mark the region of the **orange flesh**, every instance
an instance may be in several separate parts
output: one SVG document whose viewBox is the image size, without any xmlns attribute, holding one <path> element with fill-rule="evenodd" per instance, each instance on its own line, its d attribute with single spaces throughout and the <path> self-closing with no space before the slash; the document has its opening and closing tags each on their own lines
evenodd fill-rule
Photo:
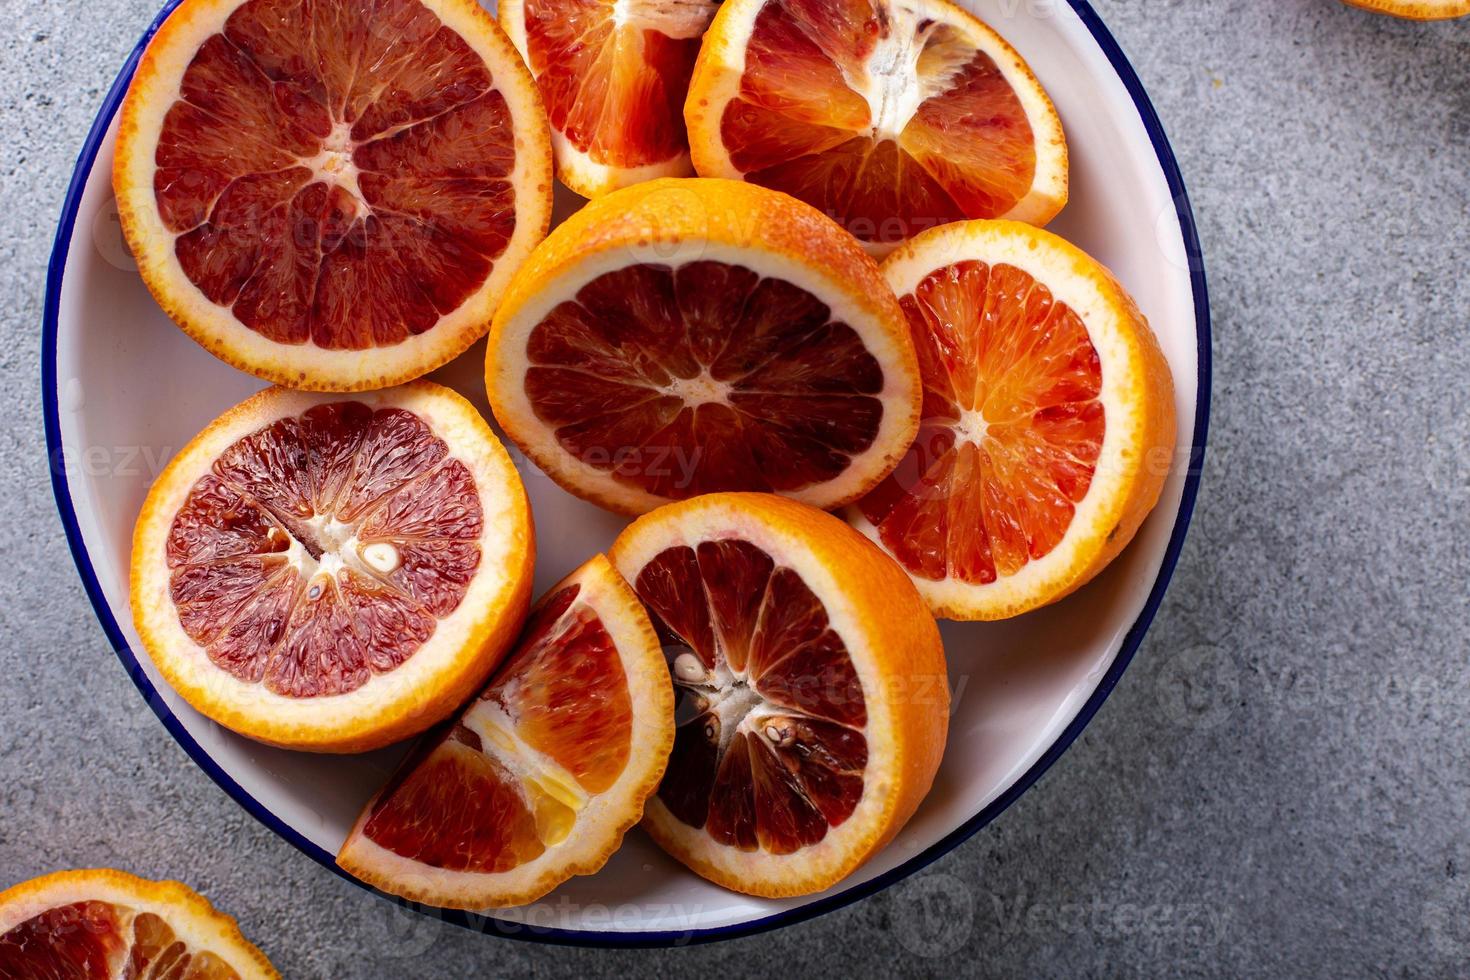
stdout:
<svg viewBox="0 0 1470 980">
<path fill-rule="evenodd" d="M 819 599 L 792 569 L 776 565 L 766 553 L 746 541 L 732 539 L 664 550 L 639 572 L 635 587 L 659 630 L 672 664 L 677 702 L 675 743 L 658 796 L 677 818 L 727 846 L 785 854 L 816 843 L 850 816 L 862 794 L 867 760 L 866 705 L 860 680 Z M 694 677 L 697 663 L 705 676 Z"/>
<path fill-rule="evenodd" d="M 573 584 L 544 600 L 529 622 L 517 648 L 453 728 L 406 764 L 380 797 L 362 834 L 387 850 L 432 866 L 455 871 L 504 872 L 539 856 L 576 816 L 568 805 L 515 773 L 537 767 L 536 760 L 505 756 L 512 749 L 484 741 L 466 722 L 483 717 L 508 723 L 522 742 L 563 769 L 590 795 L 614 785 L 631 755 L 632 706 L 620 657 L 600 619 L 587 604 L 576 601 L 580 587 Z"/>
<path fill-rule="evenodd" d="M 953 26 L 897 16 L 888 0 L 770 0 L 756 17 L 738 95 L 725 106 L 720 122 L 721 140 L 744 179 L 788 193 L 824 211 L 865 242 L 894 242 L 950 220 L 1002 216 L 1026 195 L 1034 179 L 1036 160 L 1032 130 L 1021 102 L 992 59 L 969 44 Z M 910 113 L 891 120 L 875 118 L 874 106 L 847 81 L 871 76 L 882 75 L 880 99 L 900 101 L 904 92 L 924 92 Z"/>
<path fill-rule="evenodd" d="M 209 951 L 191 951 L 160 916 L 101 901 L 83 901 L 47 910 L 0 935 L 0 977 L 33 980 L 44 978 L 167 977 L 177 980 L 238 980 L 238 973 Z"/>
<path fill-rule="evenodd" d="M 615 24 L 615 2 L 603 0 L 525 0 L 524 11 L 528 60 L 546 105 L 552 127 L 595 163 L 622 168 L 634 168 L 667 161 L 688 152 L 682 107 L 702 35 L 717 7 L 706 0 L 621 0 L 630 10 L 629 20 Z"/>
<path fill-rule="evenodd" d="M 895 472 L 858 505 L 863 513 L 879 530 L 883 543 L 911 574 L 934 580 L 951 577 L 970 584 L 988 584 L 1048 554 L 1063 537 L 1090 485 L 1105 433 L 1100 361 L 1080 318 L 1068 306 L 1055 302 L 1046 287 L 1014 267 L 970 261 L 937 269 L 901 300 L 919 356 L 925 392 L 920 436 Z"/>
<path fill-rule="evenodd" d="M 428 330 L 480 288 L 514 231 L 514 139 L 507 105 L 480 56 L 416 0 L 248 0 L 201 46 L 183 76 L 180 99 L 167 112 L 156 154 L 155 196 L 164 225 L 176 235 L 175 252 L 186 275 L 211 301 L 231 308 L 238 321 L 272 341 L 354 350 L 392 345 Z"/>
<path fill-rule="evenodd" d="M 539 419 L 554 429 L 561 446 L 580 460 L 650 494 L 673 499 L 724 490 L 793 491 L 833 479 L 873 443 L 882 419 L 883 371 L 852 327 L 832 319 L 828 308 L 811 294 L 785 281 L 761 278 L 744 267 L 699 260 L 674 269 L 659 265 L 632 265 L 595 278 L 533 329 L 527 347 L 526 394 Z"/>
<path fill-rule="evenodd" d="M 483 518 L 474 478 L 415 414 L 396 408 L 373 410 L 357 401 L 316 406 L 300 416 L 280 420 L 230 445 L 192 489 L 174 519 L 166 545 L 171 597 L 185 633 L 202 646 L 214 664 L 236 677 L 290 698 L 345 694 L 408 660 L 433 633 L 437 621 L 459 606 L 479 562 Z M 322 517 L 352 529 L 359 541 L 357 551 L 348 551 L 323 534 Z M 389 571 L 376 570 L 362 557 L 374 544 L 390 547 L 398 563 Z M 325 553 L 337 553 L 345 565 L 334 575 L 312 568 Z M 299 568 L 285 557 L 294 538 L 306 551 Z"/>
</svg>

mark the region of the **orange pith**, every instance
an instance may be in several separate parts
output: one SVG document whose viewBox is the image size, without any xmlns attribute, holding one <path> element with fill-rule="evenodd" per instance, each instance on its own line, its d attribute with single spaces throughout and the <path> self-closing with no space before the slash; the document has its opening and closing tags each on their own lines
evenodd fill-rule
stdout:
<svg viewBox="0 0 1470 980">
<path fill-rule="evenodd" d="M 460 907 L 502 906 L 533 901 L 564 879 L 598 869 L 641 813 L 643 801 L 661 776 L 672 737 L 672 698 L 652 627 L 629 589 L 600 555 L 542 597 L 511 656 L 454 722 L 422 744 L 363 813 L 339 856 L 339 863 L 363 879 L 401 895 Z"/>
<path fill-rule="evenodd" d="M 270 379 L 309 388 L 353 390 L 397 383 L 442 363 L 482 334 L 500 284 L 546 227 L 549 145 L 531 126 L 545 123 L 524 69 L 490 17 L 466 0 L 317 0 L 185 0 L 150 46 L 126 102 L 115 173 L 124 230 L 152 292 L 185 330 L 232 364 Z"/>
<path fill-rule="evenodd" d="M 1066 532 L 1076 506 L 1088 491 L 1107 422 L 1098 397 L 1102 383 L 1100 362 L 1081 319 L 1028 274 L 1010 265 L 968 261 L 934 270 L 901 303 L 912 328 L 924 380 L 925 398 L 919 438 L 897 470 L 858 506 L 879 531 L 884 544 L 912 574 L 936 580 L 949 576 L 971 583 L 990 583 L 1049 553 Z"/>
<path fill-rule="evenodd" d="M 1470 15 L 1470 0 L 1343 0 L 1349 5 L 1406 19 L 1426 21 L 1451 19 Z"/>
<path fill-rule="evenodd" d="M 575 190 L 589 197 L 651 175 L 642 168 L 662 167 L 660 174 L 674 176 L 689 172 L 687 140 L 682 109 L 701 36 L 717 6 L 709 0 L 526 0 L 501 6 L 501 16 L 525 56 L 546 105 L 552 128 L 572 151 L 609 173 L 603 180 L 581 175 L 567 159 L 560 160 L 561 177 Z"/>
<path fill-rule="evenodd" d="M 702 175 L 734 176 L 792 194 L 831 216 L 861 240 L 880 250 L 935 225 L 967 218 L 1011 215 L 1044 224 L 1065 201 L 1065 151 L 1055 113 L 1023 62 L 988 28 L 946 0 L 735 0 L 718 16 L 696 70 L 686 108 L 695 165 Z"/>
<path fill-rule="evenodd" d="M 233 443 L 213 464 L 212 473 L 195 484 L 173 522 L 166 548 L 171 573 L 170 596 L 185 630 L 221 669 L 284 696 L 308 698 L 346 693 L 405 662 L 459 604 L 480 560 L 481 508 L 473 477 L 420 418 L 399 408 L 373 410 L 354 400 L 316 406 L 299 416 L 282 419 Z M 351 527 L 359 549 L 337 551 L 338 526 Z M 329 553 L 344 563 L 336 574 L 321 572 L 318 562 Z M 393 566 L 373 567 L 368 556 L 386 554 Z M 290 553 L 295 545 L 313 560 Z"/>
<path fill-rule="evenodd" d="M 241 936 L 232 918 L 219 913 L 203 898 L 177 882 L 153 882 L 115 871 L 99 869 L 59 872 L 17 885 L 0 893 L 0 977 L 22 980 L 85 980 L 115 977 L 164 977 L 189 980 L 262 980 L 279 977 L 262 954 Z"/>
</svg>

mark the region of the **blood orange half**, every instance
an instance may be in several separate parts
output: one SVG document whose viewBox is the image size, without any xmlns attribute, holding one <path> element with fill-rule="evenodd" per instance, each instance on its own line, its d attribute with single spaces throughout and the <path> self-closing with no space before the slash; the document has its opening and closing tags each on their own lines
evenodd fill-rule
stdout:
<svg viewBox="0 0 1470 980">
<path fill-rule="evenodd" d="M 795 195 L 830 215 L 877 253 L 926 228 L 964 218 L 1012 218 L 1045 225 L 1064 205 L 1067 197 L 1067 153 L 1060 120 L 1041 86 L 1017 52 L 985 24 L 947 0 L 726 0 L 707 35 L 691 82 L 686 113 L 693 162 L 700 175 L 744 179 Z"/>
<path fill-rule="evenodd" d="M 424 374 L 462 351 L 484 333 L 504 284 L 549 226 L 552 160 L 544 113 L 528 72 L 492 18 L 471 0 L 184 0 L 149 44 L 123 106 L 113 173 L 122 226 L 145 281 L 162 307 L 197 341 L 228 363 L 274 382 L 313 390 L 357 390 L 390 385 Z"/>
<path fill-rule="evenodd" d="M 199 711 L 241 734 L 276 745 L 321 751 L 363 751 L 413 735 L 443 719 L 478 688 L 512 642 L 528 605 L 534 550 L 528 501 L 509 456 L 471 404 L 450 390 L 425 381 L 350 397 L 269 388 L 223 414 L 174 458 L 147 496 L 134 535 L 131 598 L 135 625 L 154 662 L 171 685 Z"/>
<path fill-rule="evenodd" d="M 176 978 L 180 980 L 279 980 L 279 975 L 262 953 L 242 936 L 233 918 L 217 911 L 205 898 L 176 881 L 153 882 L 107 868 L 58 872 L 25 882 L 0 893 L 0 977 L 17 980 L 110 980 L 114 978 Z"/>
<path fill-rule="evenodd" d="M 860 497 L 891 469 L 913 438 L 919 394 L 916 364 L 902 316 L 876 266 L 855 241 L 822 215 L 788 196 L 731 180 L 668 179 L 637 185 L 593 201 L 552 233 L 516 277 L 492 328 L 485 374 L 491 405 L 504 431 L 567 490 L 615 510 L 637 514 L 674 499 L 727 490 L 775 491 L 826 508 Z"/>
<path fill-rule="evenodd" d="M 949 696 L 938 627 L 901 569 L 837 518 L 793 501 L 764 494 L 712 494 L 664 507 L 637 520 L 615 541 L 611 556 L 649 610 L 664 642 L 678 698 L 674 747 L 662 783 L 648 805 L 645 827 L 661 846 L 701 875 L 734 890 L 773 898 L 824 890 L 858 868 L 898 833 L 929 790 L 946 742 Z"/>
<path fill-rule="evenodd" d="M 717 0 L 501 0 L 499 20 L 535 76 L 550 118 L 559 178 L 571 189 L 588 198 L 652 178 L 685 176 L 692 173 L 683 114 L 689 79 L 703 34 L 718 6 Z"/>
<path fill-rule="evenodd" d="M 532 902 L 572 875 L 593 873 L 602 866 L 643 812 L 644 803 L 663 773 L 673 739 L 673 701 L 663 657 L 650 622 L 633 593 L 604 556 L 598 555 L 550 590 L 537 604 L 517 647 L 486 688 L 445 732 L 429 738 L 364 810 L 339 854 L 338 862 L 352 874 L 386 891 L 432 905 L 468 908 L 501 907 Z"/>
<path fill-rule="evenodd" d="M 937 615 L 958 619 L 997 619 L 1013 616 L 1061 598 L 1093 578 L 1124 548 L 1155 503 L 1170 467 L 1175 435 L 1173 388 L 1169 367 L 1147 322 L 1125 290 L 1099 263 L 1056 236 L 1020 223 L 977 221 L 946 226 L 915 238 L 885 260 L 884 271 L 900 297 L 919 352 L 926 390 L 920 435 L 896 471 L 848 512 L 852 522 L 907 569 Z"/>
</svg>

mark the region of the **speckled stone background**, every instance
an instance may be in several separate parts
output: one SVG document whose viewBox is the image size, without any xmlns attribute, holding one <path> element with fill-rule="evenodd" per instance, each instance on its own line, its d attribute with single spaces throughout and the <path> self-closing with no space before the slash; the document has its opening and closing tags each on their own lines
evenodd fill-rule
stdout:
<svg viewBox="0 0 1470 980">
<path fill-rule="evenodd" d="M 47 254 L 72 162 L 108 83 L 155 8 L 155 0 L 3 1 L 0 36 L 0 302 L 3 306 L 0 532 L 0 886 L 63 866 L 108 865 L 187 880 L 230 910 L 290 978 L 640 975 L 658 968 L 706 975 L 1283 976 L 1465 976 L 1470 970 L 1470 771 L 1467 765 L 1470 409 L 1470 22 L 1414 26 L 1321 0 L 1097 0 L 1095 5 L 1136 65 L 1174 142 L 1199 218 L 1214 303 L 1214 410 L 1203 494 L 1174 584 L 1136 661 L 1088 731 L 1041 782 L 989 828 L 918 877 L 858 905 L 774 934 L 668 953 L 568 950 L 490 939 L 400 912 L 318 867 L 247 816 L 189 761 L 142 703 L 93 618 L 65 546 L 49 488 L 38 387 L 41 302 Z"/>
</svg>

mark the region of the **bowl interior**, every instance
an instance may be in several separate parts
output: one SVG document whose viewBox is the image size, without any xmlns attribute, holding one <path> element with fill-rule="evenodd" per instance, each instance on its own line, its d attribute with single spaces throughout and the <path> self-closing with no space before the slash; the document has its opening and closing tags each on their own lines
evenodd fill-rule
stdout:
<svg viewBox="0 0 1470 980">
<path fill-rule="evenodd" d="M 1130 93 L 1076 9 L 1059 3 L 1019 4 L 1006 0 L 961 0 L 1016 45 L 1049 90 L 1067 127 L 1072 161 L 1072 202 L 1051 228 L 1100 258 L 1133 293 L 1155 328 L 1174 373 L 1182 447 L 1158 507 L 1126 552 L 1094 583 L 1058 605 L 1003 624 L 944 624 L 954 706 L 947 753 L 932 792 L 900 836 L 870 863 L 827 895 L 772 901 L 731 894 L 687 872 L 636 830 L 600 874 L 573 879 L 531 908 L 497 914 L 501 919 L 587 935 L 678 934 L 747 925 L 843 895 L 880 876 L 913 869 L 1028 772 L 1093 696 L 1159 577 L 1185 492 L 1189 434 L 1194 431 L 1198 380 L 1196 317 L 1189 260 L 1166 174 Z M 123 246 L 109 183 L 114 117 L 93 162 L 83 157 L 75 227 L 57 248 L 65 272 L 56 313 L 55 398 L 62 511 L 74 510 L 81 568 L 93 570 L 99 613 L 121 629 L 123 663 L 157 689 L 155 704 L 196 759 L 246 805 L 313 856 L 329 863 L 361 806 L 389 773 L 403 747 L 357 757 L 320 757 L 269 749 L 240 738 L 195 713 L 162 683 L 138 642 L 128 614 L 128 565 L 133 522 L 152 479 L 171 455 L 225 408 L 262 386 L 216 360 L 177 329 L 151 300 Z M 526 460 L 517 458 L 533 502 L 538 532 L 538 593 L 612 540 L 624 521 L 565 494 Z M 488 417 L 481 378 L 483 343 L 435 375 L 469 396 Z M 101 121 L 108 124 L 117 102 L 110 98 Z M 566 194 L 559 215 L 576 206 Z"/>
</svg>

